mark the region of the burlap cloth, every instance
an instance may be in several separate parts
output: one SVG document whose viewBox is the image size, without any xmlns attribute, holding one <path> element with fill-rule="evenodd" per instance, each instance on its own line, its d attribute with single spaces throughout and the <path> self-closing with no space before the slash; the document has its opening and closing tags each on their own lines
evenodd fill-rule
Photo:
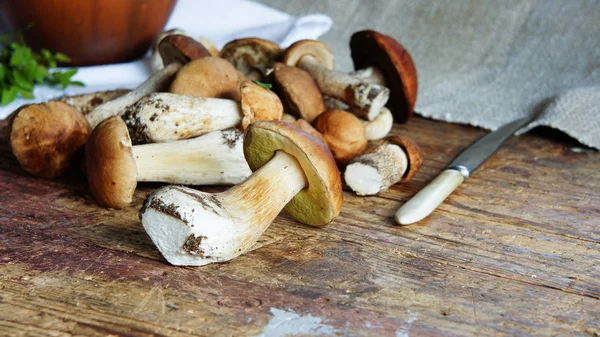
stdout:
<svg viewBox="0 0 600 337">
<path fill-rule="evenodd" d="M 320 12 L 330 15 L 334 21 L 333 29 L 322 37 L 335 53 L 338 70 L 345 71 L 353 70 L 347 41 L 354 31 L 371 28 L 393 36 L 401 42 L 413 56 L 419 75 L 419 93 L 415 109 L 419 114 L 439 120 L 469 124 L 492 130 L 509 121 L 539 109 L 543 114 L 530 128 L 541 125 L 557 128 L 586 145 L 600 150 L 600 1 L 570 0 L 467 1 L 413 0 L 365 1 L 357 0 L 305 0 L 301 1 L 263 0 L 261 2 L 292 14 Z"/>
</svg>

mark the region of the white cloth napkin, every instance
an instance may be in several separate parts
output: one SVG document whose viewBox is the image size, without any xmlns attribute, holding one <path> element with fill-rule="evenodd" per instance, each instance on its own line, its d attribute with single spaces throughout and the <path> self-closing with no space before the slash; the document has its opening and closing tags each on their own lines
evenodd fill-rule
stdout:
<svg viewBox="0 0 600 337">
<path fill-rule="evenodd" d="M 315 14 L 300 16 L 292 16 L 261 4 L 246 0 L 231 0 L 225 1 L 203 0 L 179 0 L 165 29 L 181 28 L 191 36 L 197 38 L 201 36 L 208 38 L 219 48 L 231 40 L 244 37 L 258 37 L 274 41 L 284 47 L 300 39 L 316 39 L 330 29 L 332 25 L 331 17 L 321 14 Z M 81 67 L 73 79 L 86 83 L 86 87 L 78 87 L 72 86 L 63 91 L 51 87 L 41 86 L 36 87 L 34 91 L 35 100 L 18 99 L 6 106 L 0 108 L 0 120 L 22 105 L 46 101 L 65 95 L 70 95 L 122 88 L 133 88 L 145 80 L 151 73 L 148 58 L 146 58 L 132 62 L 112 65 Z"/>
</svg>

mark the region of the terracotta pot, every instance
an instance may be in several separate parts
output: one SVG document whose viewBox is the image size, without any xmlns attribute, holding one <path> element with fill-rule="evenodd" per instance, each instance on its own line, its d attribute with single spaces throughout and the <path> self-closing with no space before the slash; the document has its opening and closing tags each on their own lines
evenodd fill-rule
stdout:
<svg viewBox="0 0 600 337">
<path fill-rule="evenodd" d="M 52 51 L 64 53 L 71 57 L 74 65 L 90 65 L 125 62 L 141 57 L 148 49 L 152 41 L 162 30 L 175 6 L 176 0 L 20 0 L 14 1 L 0 0 L 0 13 L 2 20 L 9 30 L 21 31 L 29 24 L 35 25 L 24 33 L 26 42 L 35 49 L 46 48 Z"/>
</svg>

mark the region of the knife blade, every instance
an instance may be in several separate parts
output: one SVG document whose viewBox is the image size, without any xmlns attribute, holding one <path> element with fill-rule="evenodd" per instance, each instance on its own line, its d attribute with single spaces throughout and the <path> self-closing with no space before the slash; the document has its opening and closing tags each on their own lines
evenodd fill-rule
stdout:
<svg viewBox="0 0 600 337">
<path fill-rule="evenodd" d="M 505 141 L 509 139 L 516 131 L 530 122 L 535 119 L 535 115 L 533 115 L 509 122 L 496 130 L 485 135 L 471 145 L 465 150 L 439 175 L 424 188 L 416 194 L 397 211 L 395 215 L 396 222 L 401 225 L 408 225 L 419 221 L 431 214 L 435 209 L 483 163 L 497 151 Z"/>
</svg>

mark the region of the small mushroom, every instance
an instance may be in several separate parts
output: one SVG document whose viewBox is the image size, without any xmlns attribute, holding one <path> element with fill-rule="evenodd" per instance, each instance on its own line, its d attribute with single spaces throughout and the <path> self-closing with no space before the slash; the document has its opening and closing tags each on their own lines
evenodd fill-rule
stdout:
<svg viewBox="0 0 600 337">
<path fill-rule="evenodd" d="M 172 35 L 178 34 L 187 35 L 184 31 L 180 29 L 169 29 L 171 30 L 164 31 L 155 39 L 152 45 L 150 60 L 150 66 L 153 72 L 156 72 L 160 70 L 165 66 L 158 50 L 159 43 L 166 37 Z"/>
<path fill-rule="evenodd" d="M 240 101 L 240 82 L 244 80 L 244 77 L 232 64 L 221 58 L 209 56 L 195 60 L 189 63 L 178 72 L 170 87 L 169 92 L 178 94 L 195 96 L 200 97 L 207 97 L 231 99 L 236 101 Z"/>
<path fill-rule="evenodd" d="M 353 34 L 350 41 L 351 55 L 356 69 L 365 69 L 362 75 L 369 75 L 367 80 L 371 83 L 381 83 L 381 77 L 385 78 L 385 85 L 390 91 L 390 98 L 386 106 L 392 111 L 397 122 L 406 122 L 412 116 L 417 95 L 418 87 L 418 81 L 416 69 L 412 60 L 411 56 L 401 44 L 391 37 L 372 30 L 364 30 Z"/>
<path fill-rule="evenodd" d="M 373 141 L 380 140 L 386 137 L 392 129 L 394 120 L 391 111 L 385 107 L 383 107 L 379 114 L 374 119 L 370 121 L 362 119 L 361 120 L 365 129 L 366 137 L 368 141 Z M 342 102 L 334 98 L 325 95 L 324 99 L 325 105 L 328 110 L 341 110 L 348 111 L 349 107 Z"/>
<path fill-rule="evenodd" d="M 341 167 L 345 166 L 350 160 L 364 152 L 367 146 L 367 141 L 364 127 L 359 118 L 348 112 L 341 110 L 328 110 L 318 116 L 312 124 L 323 136 L 337 163 Z"/>
<path fill-rule="evenodd" d="M 253 80 L 258 80 L 262 81 L 266 75 L 268 68 L 272 68 L 274 63 L 282 56 L 282 49 L 276 43 L 266 40 L 258 38 L 243 38 L 234 40 L 226 44 L 219 53 L 220 57 L 228 61 L 232 64 L 247 78 Z"/>
<path fill-rule="evenodd" d="M 280 95 L 285 103 L 288 112 L 311 123 L 320 114 L 326 110 L 322 96 L 313 78 L 306 72 L 302 69 L 286 65 L 282 63 L 275 63 L 272 74 L 276 90 Z"/>
<path fill-rule="evenodd" d="M 45 103 L 26 105 L 14 113 L 10 129 L 10 143 L 13 154 L 23 169 L 33 175 L 44 178 L 55 178 L 65 173 L 72 164 L 76 153 L 85 143 L 91 129 L 83 114 L 78 110 L 66 103 L 58 101 L 50 101 Z"/>
<path fill-rule="evenodd" d="M 154 93 L 144 97 L 129 107 L 127 111 L 122 117 L 127 125 L 134 144 L 168 142 L 196 137 L 212 131 L 228 129 L 234 127 L 241 127 L 243 131 L 248 125 L 256 120 L 279 120 L 284 112 L 280 99 L 274 93 L 250 81 L 245 81 L 240 84 L 241 99 L 240 103 L 228 99 L 214 98 L 206 98 L 168 93 Z"/>
<path fill-rule="evenodd" d="M 370 151 L 353 159 L 346 168 L 344 175 L 344 179 L 347 185 L 358 195 L 374 195 L 384 191 L 398 182 L 410 180 L 418 171 L 422 163 L 422 155 L 418 146 L 412 141 L 398 137 L 389 137 L 381 144 L 374 148 Z"/>
<path fill-rule="evenodd" d="M 86 144 L 85 159 L 85 169 L 91 191 L 98 203 L 104 207 L 122 208 L 130 204 L 138 181 L 145 181 L 200 185 L 237 184 L 251 174 L 250 170 L 243 156 L 242 143 L 242 133 L 235 130 L 216 131 L 197 138 L 168 143 L 147 144 L 133 146 L 126 125 L 120 117 L 111 117 L 98 125 L 92 132 Z"/>
<path fill-rule="evenodd" d="M 249 251 L 258 239 L 284 208 L 293 218 L 302 223 L 314 226 L 322 226 L 328 224 L 339 214 L 343 199 L 340 176 L 330 152 L 323 144 L 286 122 L 274 121 L 260 121 L 252 124 L 246 131 L 244 142 L 244 153 L 249 165 L 254 172 L 247 180 L 222 193 L 212 194 L 177 186 L 169 186 L 161 188 L 147 198 L 140 212 L 142 225 L 156 246 L 170 264 L 196 266 L 230 260 Z"/>
<path fill-rule="evenodd" d="M 339 99 L 349 105 L 351 110 L 359 116 L 369 120 L 374 119 L 388 100 L 389 96 L 389 90 L 382 86 L 365 82 L 358 79 L 347 74 L 333 71 L 333 55 L 327 46 L 319 41 L 311 40 L 301 40 L 291 45 L 286 51 L 283 57 L 283 62 L 291 66 L 297 66 L 308 72 L 315 80 L 320 89 L 323 94 Z"/>
<path fill-rule="evenodd" d="M 103 91 L 94 93 L 90 93 L 70 96 L 65 96 L 58 99 L 59 101 L 64 102 L 72 106 L 80 111 L 85 115 L 86 115 L 99 105 L 105 102 L 107 102 L 127 94 L 131 90 L 125 89 L 115 89 L 117 90 Z"/>
</svg>

